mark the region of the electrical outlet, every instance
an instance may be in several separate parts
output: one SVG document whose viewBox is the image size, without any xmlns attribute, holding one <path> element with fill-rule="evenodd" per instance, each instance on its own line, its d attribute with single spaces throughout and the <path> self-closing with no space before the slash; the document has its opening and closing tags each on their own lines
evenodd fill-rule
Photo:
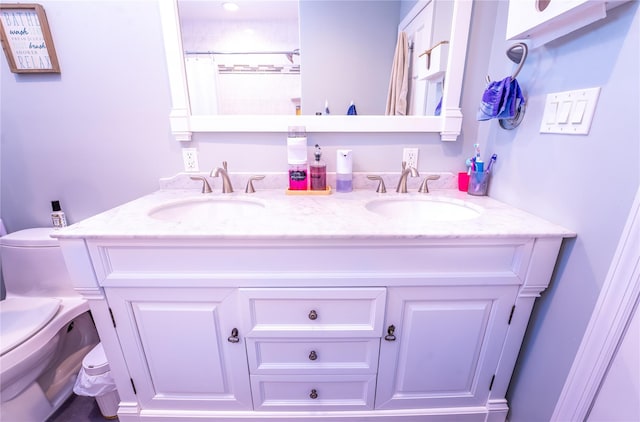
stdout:
<svg viewBox="0 0 640 422">
<path fill-rule="evenodd" d="M 197 148 L 183 148 L 182 151 L 184 166 L 184 170 L 188 172 L 195 172 L 199 171 L 198 159 L 197 152 Z"/>
<path fill-rule="evenodd" d="M 416 169 L 418 169 L 418 155 L 419 149 L 417 148 L 404 148 L 403 151 L 403 160 L 406 164 L 407 167 L 412 167 Z"/>
</svg>

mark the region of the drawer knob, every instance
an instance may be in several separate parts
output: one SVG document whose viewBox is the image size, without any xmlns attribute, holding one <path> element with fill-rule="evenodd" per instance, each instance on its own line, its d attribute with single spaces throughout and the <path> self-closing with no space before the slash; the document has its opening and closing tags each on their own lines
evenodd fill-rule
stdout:
<svg viewBox="0 0 640 422">
<path fill-rule="evenodd" d="M 309 313 L 308 318 L 311 320 L 316 320 L 318 316 L 316 311 L 315 310 L 311 310 Z"/>
<path fill-rule="evenodd" d="M 316 399 L 318 398 L 318 394 L 316 389 L 312 389 L 309 396 L 312 399 Z"/>
<path fill-rule="evenodd" d="M 390 325 L 387 330 L 387 335 L 384 337 L 386 341 L 394 341 L 396 340 L 396 336 L 394 334 L 395 330 L 395 326 L 394 325 Z"/>
<path fill-rule="evenodd" d="M 240 340 L 238 336 L 238 330 L 237 328 L 233 328 L 232 331 L 231 336 L 228 337 L 228 342 L 233 343 L 238 343 Z"/>
<path fill-rule="evenodd" d="M 311 351 L 309 355 L 309 359 L 313 361 L 315 361 L 318 357 L 316 351 Z"/>
</svg>

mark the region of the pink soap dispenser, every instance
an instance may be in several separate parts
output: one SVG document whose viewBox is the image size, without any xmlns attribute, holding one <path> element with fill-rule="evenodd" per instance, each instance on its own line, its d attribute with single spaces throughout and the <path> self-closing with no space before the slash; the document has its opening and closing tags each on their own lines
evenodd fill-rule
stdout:
<svg viewBox="0 0 640 422">
<path fill-rule="evenodd" d="M 307 142 L 306 131 L 304 127 L 289 127 L 287 142 L 288 170 L 289 190 L 308 190 L 308 179 L 307 174 L 308 170 L 307 155 Z"/>
<path fill-rule="evenodd" d="M 319 190 L 323 191 L 326 190 L 326 164 L 321 161 L 321 149 L 317 143 L 315 146 L 314 158 L 315 158 L 314 162 L 310 166 L 310 190 Z"/>
</svg>

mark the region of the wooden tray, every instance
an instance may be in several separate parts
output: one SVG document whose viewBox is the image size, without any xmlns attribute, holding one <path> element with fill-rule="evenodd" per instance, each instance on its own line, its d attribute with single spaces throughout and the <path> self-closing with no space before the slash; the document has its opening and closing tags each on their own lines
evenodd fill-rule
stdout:
<svg viewBox="0 0 640 422">
<path fill-rule="evenodd" d="M 327 195 L 331 194 L 331 187 L 329 186 L 328 185 L 324 191 L 320 190 L 294 190 L 286 189 L 286 191 L 285 191 L 287 195 Z"/>
</svg>

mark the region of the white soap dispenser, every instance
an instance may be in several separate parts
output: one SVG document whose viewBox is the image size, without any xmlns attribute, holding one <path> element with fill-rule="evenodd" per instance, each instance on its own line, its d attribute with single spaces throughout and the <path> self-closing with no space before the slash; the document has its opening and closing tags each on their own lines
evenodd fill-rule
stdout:
<svg viewBox="0 0 640 422">
<path fill-rule="evenodd" d="M 352 150 L 348 149 L 337 149 L 336 169 L 336 192 L 350 192 L 353 190 L 352 179 L 352 163 L 353 165 L 352 156 Z"/>
</svg>

